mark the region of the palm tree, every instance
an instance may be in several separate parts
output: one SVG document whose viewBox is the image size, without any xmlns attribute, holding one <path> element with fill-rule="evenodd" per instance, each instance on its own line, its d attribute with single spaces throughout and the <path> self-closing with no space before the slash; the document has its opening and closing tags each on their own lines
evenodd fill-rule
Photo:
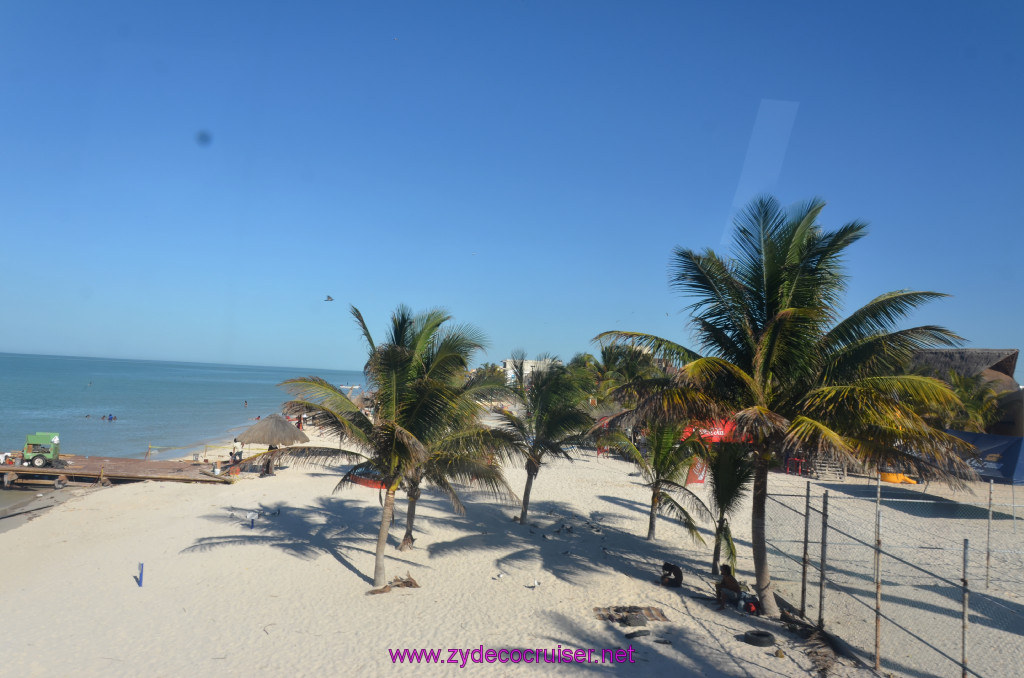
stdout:
<svg viewBox="0 0 1024 678">
<path fill-rule="evenodd" d="M 735 571 L 737 554 L 728 518 L 737 512 L 747 493 L 754 474 L 754 464 L 746 446 L 740 443 L 718 442 L 708 446 L 705 461 L 707 465 L 706 485 L 711 511 L 716 521 L 715 542 L 712 559 L 711 573 L 717 577 L 723 546 L 731 568 Z"/>
<path fill-rule="evenodd" d="M 980 433 L 984 433 L 1000 419 L 999 394 L 982 375 L 971 376 L 959 374 L 951 369 L 946 380 L 963 406 L 955 412 L 938 413 L 937 422 L 944 428 Z"/>
<path fill-rule="evenodd" d="M 767 614 L 778 616 L 768 568 L 765 525 L 769 467 L 787 449 L 838 457 L 856 464 L 893 465 L 933 478 L 957 479 L 972 476 L 968 465 L 954 452 L 965 448 L 957 439 L 929 426 L 917 412 L 950 410 L 958 404 L 955 395 L 939 379 L 903 374 L 915 349 L 956 345 L 961 338 L 937 325 L 896 330 L 897 324 L 924 303 L 945 296 L 937 293 L 903 290 L 882 294 L 843 319 L 840 310 L 846 279 L 841 259 L 848 248 L 866 234 L 866 224 L 857 221 L 828 232 L 816 222 L 825 203 L 814 199 L 787 211 L 772 197 L 757 198 L 735 221 L 734 258 L 723 258 L 714 252 L 675 248 L 670 266 L 670 285 L 695 299 L 690 306 L 697 340 L 706 356 L 666 339 L 635 332 L 607 332 L 596 337 L 644 347 L 680 368 L 671 385 L 654 393 L 642 406 L 682 410 L 707 395 L 731 411 L 737 432 L 755 453 L 751 529 L 757 593 Z"/>
<path fill-rule="evenodd" d="M 525 368 L 525 354 L 517 350 L 512 357 L 514 380 L 511 388 L 519 413 L 507 409 L 498 415 L 503 419 L 500 428 L 514 439 L 517 450 L 526 460 L 527 479 L 522 498 L 521 524 L 526 524 L 532 485 L 546 457 L 553 456 L 571 460 L 573 452 L 585 442 L 592 420 L 583 407 L 587 397 L 584 378 L 577 372 L 557 363 L 554 359 L 541 357 L 539 366 L 527 376 Z"/>
<path fill-rule="evenodd" d="M 629 406 L 629 395 L 623 387 L 638 380 L 655 376 L 659 372 L 650 353 L 629 345 L 606 343 L 601 346 L 600 359 L 588 353 L 577 354 L 570 362 L 569 368 L 578 369 L 589 375 L 593 383 L 593 393 L 599 405 L 615 402 L 621 405 Z M 623 398 L 626 402 L 620 403 Z"/>
<path fill-rule="evenodd" d="M 404 305 L 392 313 L 389 333 L 384 343 L 375 343 L 359 310 L 352 306 L 351 311 L 369 347 L 369 356 L 364 369 L 369 388 L 375 390 L 374 405 L 370 415 L 365 415 L 341 389 L 315 376 L 287 380 L 281 385 L 296 398 L 284 405 L 288 414 L 312 414 L 315 422 L 358 449 L 322 450 L 307 454 L 307 460 L 325 462 L 341 455 L 365 459 L 357 468 L 373 468 L 383 481 L 385 494 L 375 557 L 374 586 L 382 586 L 386 583 L 384 551 L 394 510 L 395 493 L 407 478 L 417 473 L 431 458 L 431 447 L 454 435 L 467 420 L 475 422 L 480 406 L 463 388 L 467 367 L 472 356 L 483 347 L 483 336 L 470 326 L 445 326 L 451 317 L 439 309 L 415 315 Z M 342 488 L 353 477 L 350 470 L 334 490 Z"/>
<path fill-rule="evenodd" d="M 616 430 L 603 437 L 602 442 L 615 449 L 622 456 L 637 465 L 646 484 L 651 490 L 651 500 L 647 540 L 656 540 L 656 521 L 658 513 L 664 512 L 678 519 L 694 541 L 703 544 L 698 525 L 691 512 L 701 519 L 712 520 L 712 513 L 696 494 L 686 487 L 686 479 L 691 466 L 704 454 L 704 445 L 697 435 L 687 435 L 681 424 L 659 422 L 655 420 L 646 422 L 647 456 L 643 454 L 629 437 Z"/>
<path fill-rule="evenodd" d="M 417 503 L 421 495 L 422 483 L 428 483 L 438 488 L 448 497 L 454 511 L 460 515 L 465 515 L 465 508 L 453 482 L 482 486 L 497 498 L 511 502 L 519 501 L 505 479 L 497 459 L 507 457 L 509 450 L 514 449 L 513 441 L 501 430 L 488 428 L 478 424 L 469 423 L 430 445 L 431 455 L 424 464 L 412 470 L 406 477 L 402 484 L 408 498 L 408 505 L 406 517 L 406 531 L 399 548 L 403 551 L 412 549 L 414 544 L 413 530 Z"/>
</svg>

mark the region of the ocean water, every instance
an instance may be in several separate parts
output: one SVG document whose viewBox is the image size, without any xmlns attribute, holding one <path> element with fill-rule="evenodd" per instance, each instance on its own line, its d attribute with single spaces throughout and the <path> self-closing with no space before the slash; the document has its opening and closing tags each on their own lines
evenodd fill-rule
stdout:
<svg viewBox="0 0 1024 678">
<path fill-rule="evenodd" d="M 338 385 L 364 385 L 362 372 L 328 370 L 10 354 L 0 353 L 0 451 L 21 450 L 29 432 L 59 432 L 62 454 L 144 457 L 150 444 L 156 457 L 176 458 L 232 438 L 256 422 L 255 417 L 279 412 L 289 395 L 276 385 L 289 378 L 316 375 Z M 102 416 L 114 414 L 116 421 L 103 421 Z"/>
</svg>

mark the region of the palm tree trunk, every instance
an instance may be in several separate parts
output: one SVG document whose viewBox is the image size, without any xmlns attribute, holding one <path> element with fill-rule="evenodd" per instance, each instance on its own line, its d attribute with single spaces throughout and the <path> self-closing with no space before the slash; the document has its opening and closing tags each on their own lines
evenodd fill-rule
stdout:
<svg viewBox="0 0 1024 678">
<path fill-rule="evenodd" d="M 398 550 L 404 551 L 411 550 L 414 544 L 413 529 L 417 502 L 421 494 L 418 484 L 408 490 L 408 504 L 406 524 L 406 531 Z"/>
<path fill-rule="evenodd" d="M 753 502 L 751 530 L 752 550 L 755 572 L 755 590 L 764 614 L 770 617 L 779 617 L 779 611 L 775 601 L 771 583 L 767 556 L 766 533 L 766 506 L 768 482 L 769 459 L 764 453 L 757 453 L 752 495 Z"/>
<path fill-rule="evenodd" d="M 655 488 L 652 493 L 647 540 L 655 540 L 656 525 L 657 513 L 658 509 L 659 489 Z"/>
<path fill-rule="evenodd" d="M 522 501 L 522 509 L 519 522 L 522 524 L 526 524 L 531 491 L 534 479 L 539 471 L 539 466 L 532 460 L 528 460 L 526 465 L 527 477 L 526 485 L 524 491 Z"/>
<path fill-rule="evenodd" d="M 720 574 L 720 569 L 719 569 L 721 554 L 721 547 L 723 536 L 726 517 L 723 512 L 718 522 L 715 537 L 715 544 L 713 552 L 712 566 L 711 571 L 712 575 L 716 576 Z"/>
<path fill-rule="evenodd" d="M 374 574 L 374 586 L 379 587 L 383 586 L 387 583 L 384 562 L 384 551 L 386 544 L 394 510 L 395 492 L 395 488 L 388 488 L 385 498 L 380 528 L 376 548 Z"/>
</svg>

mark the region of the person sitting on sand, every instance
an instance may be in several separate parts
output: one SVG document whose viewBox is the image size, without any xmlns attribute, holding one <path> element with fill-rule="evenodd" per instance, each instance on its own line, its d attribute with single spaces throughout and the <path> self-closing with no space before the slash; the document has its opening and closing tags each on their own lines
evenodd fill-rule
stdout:
<svg viewBox="0 0 1024 678">
<path fill-rule="evenodd" d="M 670 563 L 666 562 L 663 565 L 663 573 L 661 579 L 661 585 L 668 587 L 682 587 L 683 575 L 680 567 Z"/>
<path fill-rule="evenodd" d="M 716 597 L 720 605 L 718 609 L 724 609 L 726 603 L 734 603 L 739 600 L 742 590 L 738 582 L 733 575 L 730 565 L 723 565 L 721 569 L 722 573 L 722 578 L 720 582 L 715 584 Z"/>
</svg>

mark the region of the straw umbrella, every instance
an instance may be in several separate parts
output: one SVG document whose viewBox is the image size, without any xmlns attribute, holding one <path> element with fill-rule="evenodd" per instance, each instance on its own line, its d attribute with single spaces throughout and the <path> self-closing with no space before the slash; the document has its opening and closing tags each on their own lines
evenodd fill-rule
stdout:
<svg viewBox="0 0 1024 678">
<path fill-rule="evenodd" d="M 308 436 L 279 414 L 272 414 L 255 424 L 236 438 L 240 443 L 249 444 L 268 445 L 269 447 L 265 460 L 262 475 L 274 475 L 274 459 L 276 455 L 270 453 L 281 447 L 310 441 Z"/>
</svg>

